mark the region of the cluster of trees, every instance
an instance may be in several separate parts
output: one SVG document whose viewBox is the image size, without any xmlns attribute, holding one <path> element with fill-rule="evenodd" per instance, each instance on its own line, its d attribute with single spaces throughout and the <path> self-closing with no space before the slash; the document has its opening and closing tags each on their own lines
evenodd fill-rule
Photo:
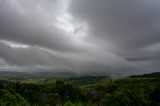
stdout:
<svg viewBox="0 0 160 106">
<path fill-rule="evenodd" d="M 160 88 L 159 84 L 160 80 L 151 78 L 152 79 L 142 78 L 137 78 L 133 77 L 135 78 L 128 78 L 120 80 L 112 80 L 101 83 L 89 85 L 73 86 L 75 85 L 65 83 L 65 81 L 59 80 L 57 80 L 55 84 L 51 85 L 41 84 L 29 84 L 19 82 L 21 81 L 13 82 L 0 80 L 0 106 L 152 106 L 160 106 Z"/>
</svg>

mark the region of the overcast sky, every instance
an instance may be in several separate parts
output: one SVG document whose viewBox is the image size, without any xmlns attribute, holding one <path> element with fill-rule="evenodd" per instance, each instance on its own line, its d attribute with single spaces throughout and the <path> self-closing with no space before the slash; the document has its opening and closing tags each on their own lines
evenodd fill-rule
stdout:
<svg viewBox="0 0 160 106">
<path fill-rule="evenodd" d="M 40 67 L 60 69 L 65 69 L 80 72 L 91 71 L 126 72 L 136 73 L 143 72 L 151 72 L 160 70 L 160 0 L 0 0 L 0 69 L 9 68 L 35 68 Z"/>
</svg>

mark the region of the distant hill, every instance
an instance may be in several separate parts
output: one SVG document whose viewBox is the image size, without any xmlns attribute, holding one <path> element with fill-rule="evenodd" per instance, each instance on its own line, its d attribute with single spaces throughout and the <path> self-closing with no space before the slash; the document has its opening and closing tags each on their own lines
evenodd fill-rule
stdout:
<svg viewBox="0 0 160 106">
<path fill-rule="evenodd" d="M 45 78 L 60 77 L 69 77 L 77 75 L 76 73 L 68 72 L 18 72 L 12 71 L 14 72 L 10 71 L 0 71 L 0 78 L 17 78 L 22 79 L 37 78 Z"/>
<path fill-rule="evenodd" d="M 136 75 L 130 76 L 131 78 L 144 77 L 160 77 L 160 72 L 155 72 L 153 73 L 146 74 L 140 75 Z"/>
</svg>

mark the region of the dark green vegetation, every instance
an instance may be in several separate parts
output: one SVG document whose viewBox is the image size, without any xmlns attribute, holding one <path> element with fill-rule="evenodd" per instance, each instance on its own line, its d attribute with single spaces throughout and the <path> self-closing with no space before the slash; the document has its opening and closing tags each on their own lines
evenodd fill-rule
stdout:
<svg viewBox="0 0 160 106">
<path fill-rule="evenodd" d="M 40 77 L 36 74 L 31 76 L 25 73 L 17 73 L 13 77 L 12 73 L 5 73 L 5 72 L 0 75 L 2 79 L 0 81 L 0 106 L 160 106 L 160 73 L 147 74 L 143 75 L 135 76 L 114 80 L 109 79 L 109 77 L 105 76 L 75 76 L 73 75 L 69 77 L 64 78 L 60 77 L 48 77 L 44 75 L 44 78 Z M 19 74 L 20 77 L 16 77 Z"/>
</svg>

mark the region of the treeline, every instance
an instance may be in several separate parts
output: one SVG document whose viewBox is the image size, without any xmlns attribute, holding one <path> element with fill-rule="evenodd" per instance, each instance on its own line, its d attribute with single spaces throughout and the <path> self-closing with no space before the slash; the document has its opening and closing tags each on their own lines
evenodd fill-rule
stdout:
<svg viewBox="0 0 160 106">
<path fill-rule="evenodd" d="M 160 72 L 153 72 L 155 73 L 141 75 L 134 75 L 130 77 L 132 78 L 143 77 L 147 77 L 160 78 Z"/>
<path fill-rule="evenodd" d="M 21 81 L 13 82 L 2 80 L 0 80 L 0 106 L 160 106 L 160 79 L 156 77 L 149 78 L 145 77 L 138 77 L 134 78 L 130 77 L 131 78 L 126 78 L 117 80 L 113 80 L 99 81 L 99 83 L 91 84 L 86 85 L 86 84 L 78 86 L 70 83 L 70 84 L 62 80 L 57 80 L 54 85 L 40 84 L 30 84 L 22 83 Z M 81 80 L 79 78 L 75 80 Z M 89 79 L 91 78 L 90 76 Z"/>
</svg>

